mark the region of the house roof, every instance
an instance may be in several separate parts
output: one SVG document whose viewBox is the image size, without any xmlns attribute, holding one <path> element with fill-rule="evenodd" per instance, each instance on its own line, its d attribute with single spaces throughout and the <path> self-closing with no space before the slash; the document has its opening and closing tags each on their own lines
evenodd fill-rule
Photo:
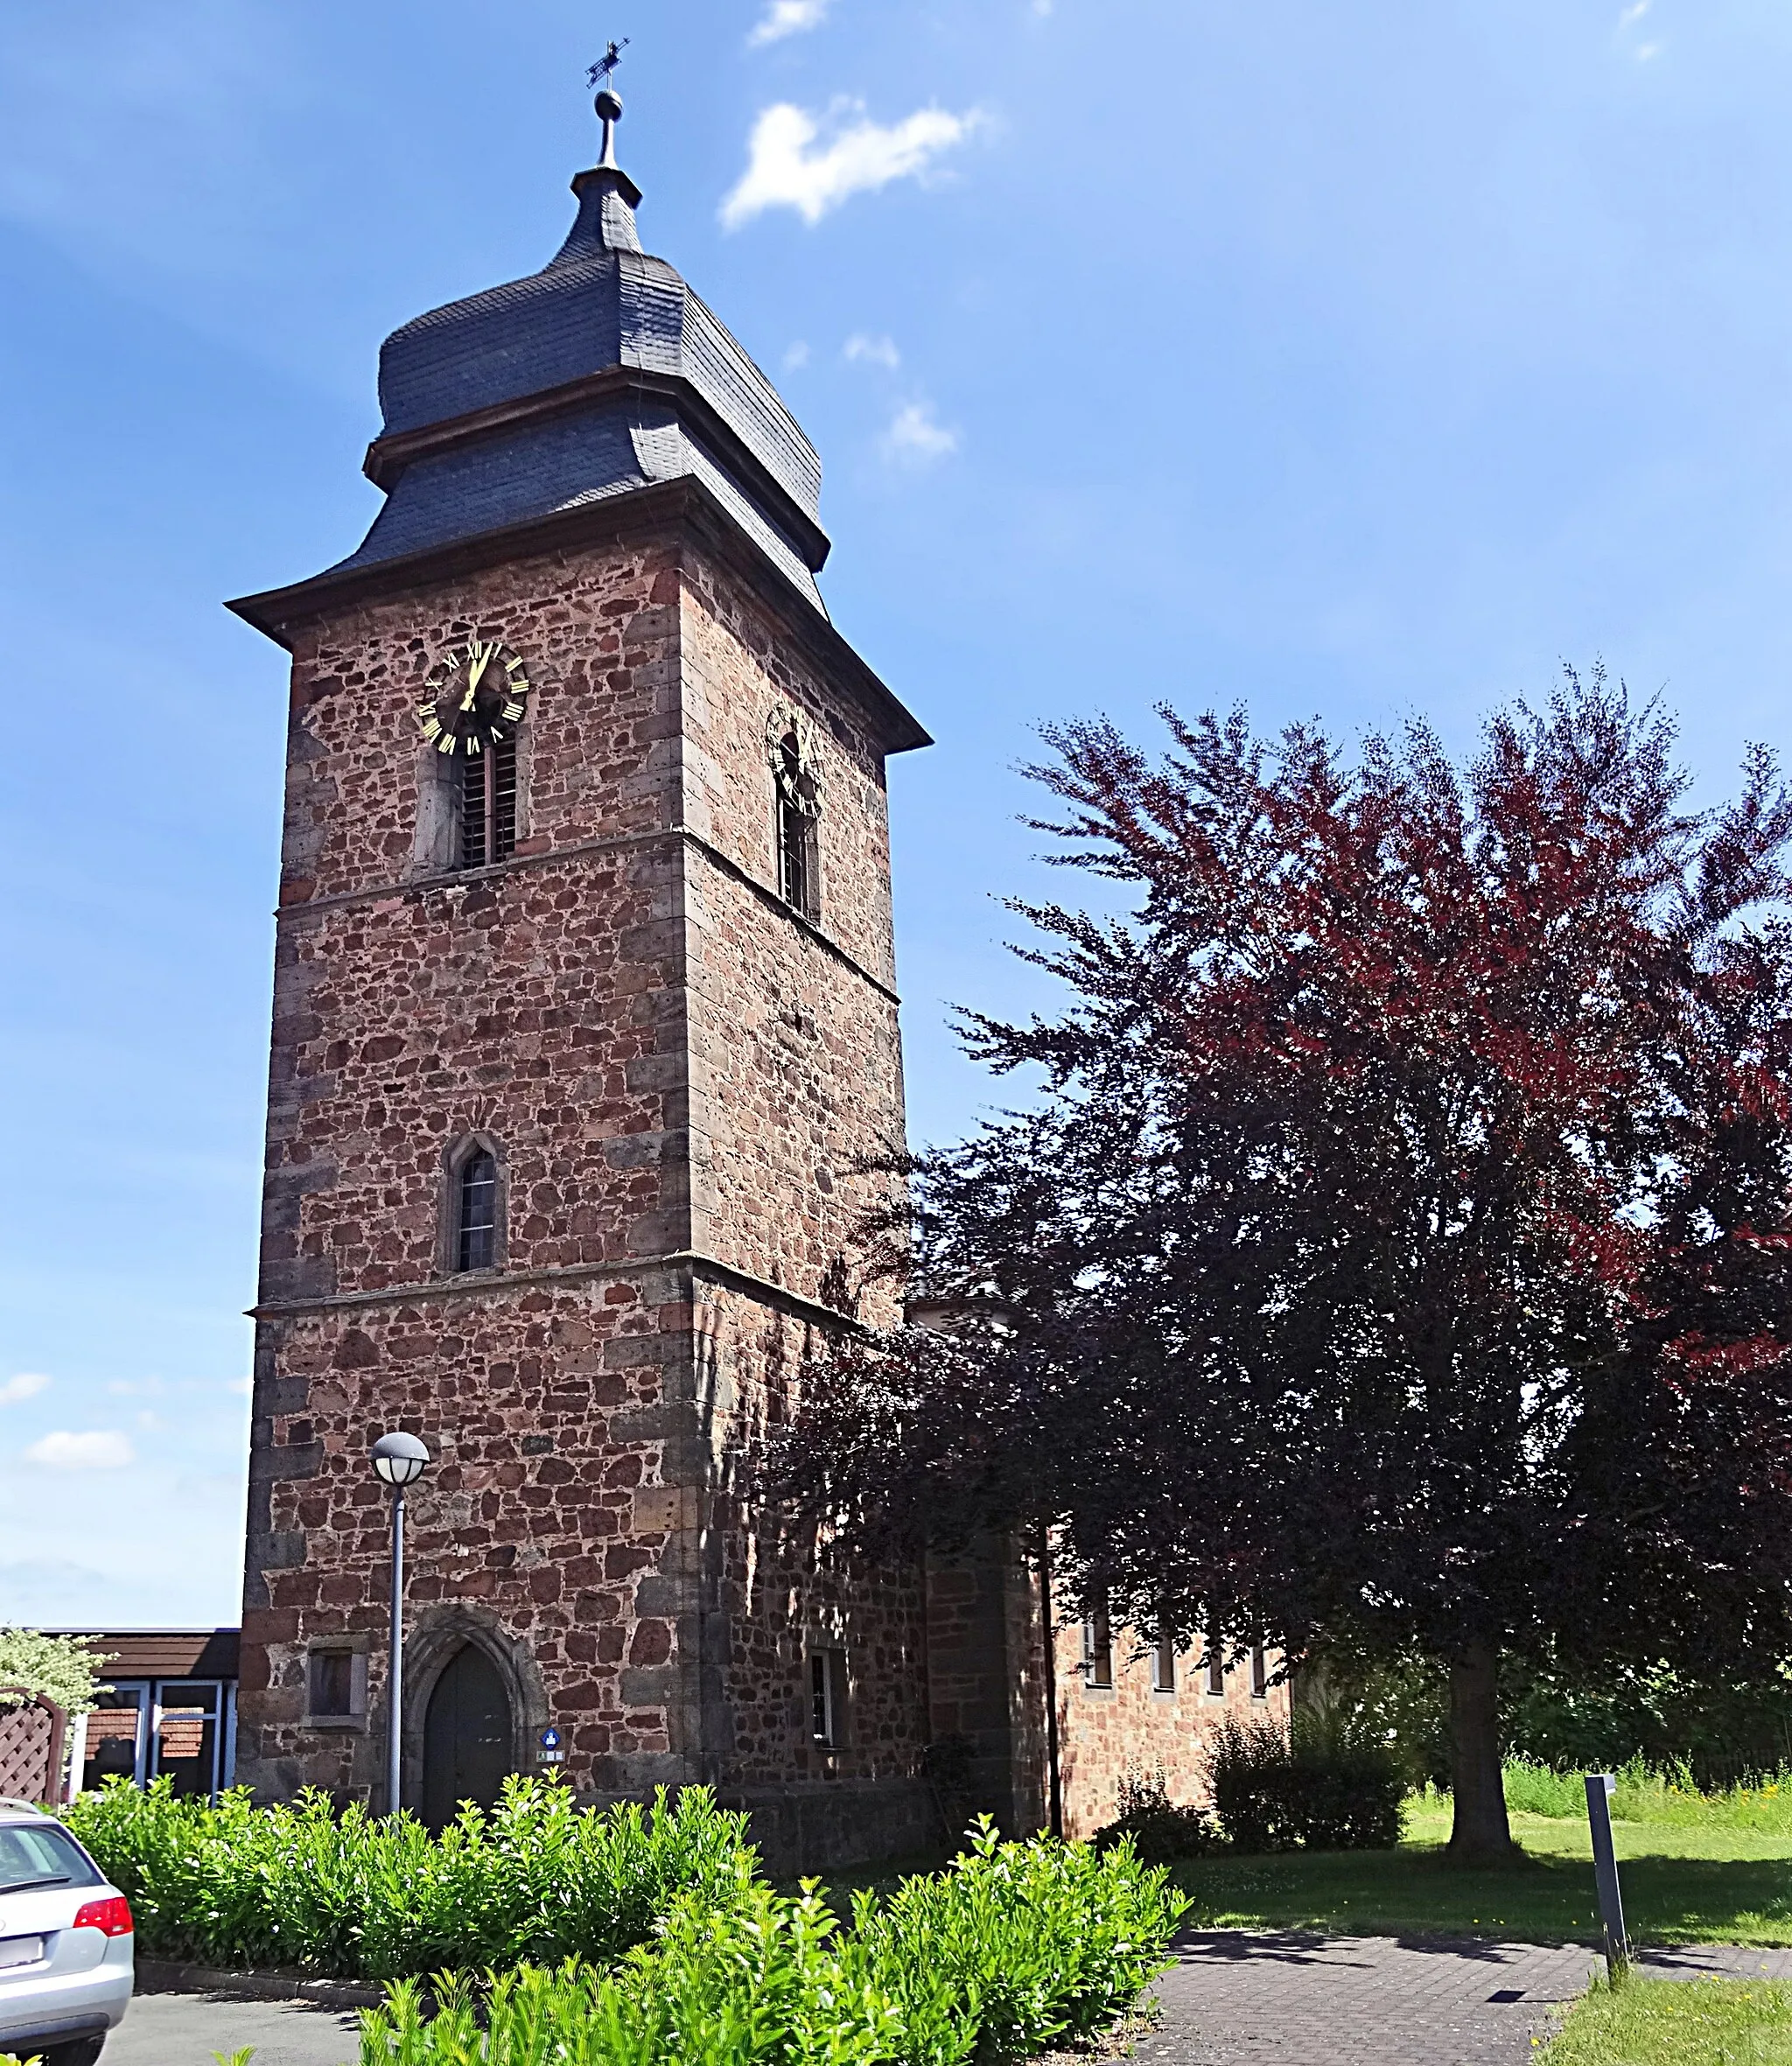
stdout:
<svg viewBox="0 0 1792 2066">
<path fill-rule="evenodd" d="M 102 1659 L 102 1680 L 139 1677 L 185 1677 L 235 1679 L 239 1676 L 240 1629 L 234 1627 L 205 1628 L 106 1630 L 92 1628 L 61 1628 L 44 1633 L 80 1638 L 91 1643 Z"/>
</svg>

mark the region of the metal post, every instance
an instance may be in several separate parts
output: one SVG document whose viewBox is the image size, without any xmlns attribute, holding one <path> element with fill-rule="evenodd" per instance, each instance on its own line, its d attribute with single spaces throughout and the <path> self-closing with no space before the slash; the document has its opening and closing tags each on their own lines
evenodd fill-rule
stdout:
<svg viewBox="0 0 1792 2066">
<path fill-rule="evenodd" d="M 392 1527 L 390 1628 L 388 1677 L 388 1813 L 396 1817 L 402 1806 L 403 1647 L 402 1620 L 404 1527 L 405 1500 L 402 1486 L 394 1489 Z"/>
<path fill-rule="evenodd" d="M 1607 1773 L 1586 1774 L 1585 1782 L 1598 1896 L 1603 1925 L 1609 1978 L 1615 1982 L 1628 1973 L 1629 1957 L 1610 1814 L 1610 1797 L 1615 1788 L 1614 1777 Z"/>
</svg>

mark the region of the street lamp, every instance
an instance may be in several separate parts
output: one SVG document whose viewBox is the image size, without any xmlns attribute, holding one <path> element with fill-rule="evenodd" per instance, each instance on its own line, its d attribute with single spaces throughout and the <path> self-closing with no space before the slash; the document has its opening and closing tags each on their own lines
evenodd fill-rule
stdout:
<svg viewBox="0 0 1792 2066">
<path fill-rule="evenodd" d="M 388 1432 L 374 1441 L 371 1452 L 374 1474 L 392 1489 L 391 1578 L 388 1683 L 388 1814 L 397 1815 L 401 1803 L 402 1702 L 402 1614 L 404 1514 L 405 1489 L 420 1477 L 431 1461 L 427 1449 L 418 1438 L 404 1432 Z"/>
</svg>

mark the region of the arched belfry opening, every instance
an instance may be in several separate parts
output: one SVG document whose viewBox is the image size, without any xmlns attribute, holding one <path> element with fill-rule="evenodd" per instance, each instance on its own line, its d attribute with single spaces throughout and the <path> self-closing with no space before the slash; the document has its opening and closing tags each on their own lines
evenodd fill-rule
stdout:
<svg viewBox="0 0 1792 2066">
<path fill-rule="evenodd" d="M 453 1820 L 466 1801 L 487 1809 L 495 1803 L 504 1779 L 514 1769 L 514 1722 L 508 1693 L 496 1665 L 479 1644 L 468 1642 L 457 1651 L 438 1676 L 429 1697 L 424 1726 L 421 1812 L 427 1827 L 438 1831 Z"/>
</svg>

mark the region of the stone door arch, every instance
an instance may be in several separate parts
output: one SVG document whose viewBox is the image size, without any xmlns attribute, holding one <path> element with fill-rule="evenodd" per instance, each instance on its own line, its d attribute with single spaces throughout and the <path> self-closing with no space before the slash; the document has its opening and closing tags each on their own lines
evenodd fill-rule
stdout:
<svg viewBox="0 0 1792 2066">
<path fill-rule="evenodd" d="M 452 1705 L 478 1693 L 477 1683 L 486 1670 L 494 1674 L 501 1690 L 502 1709 L 499 1712 L 487 1682 L 481 1699 L 500 1716 L 500 1729 L 508 1725 L 509 1738 L 500 1772 L 535 1773 L 540 1733 L 550 1719 L 545 1684 L 528 1644 L 510 1634 L 492 1610 L 466 1602 L 450 1602 L 424 1611 L 409 1632 L 406 1650 L 402 1801 L 424 1816 L 431 1806 L 427 1754 L 431 1712 L 438 1686 L 470 1648 L 480 1661 L 464 1665 L 456 1684 L 446 1693 L 438 1725 L 447 1724 Z"/>
</svg>

